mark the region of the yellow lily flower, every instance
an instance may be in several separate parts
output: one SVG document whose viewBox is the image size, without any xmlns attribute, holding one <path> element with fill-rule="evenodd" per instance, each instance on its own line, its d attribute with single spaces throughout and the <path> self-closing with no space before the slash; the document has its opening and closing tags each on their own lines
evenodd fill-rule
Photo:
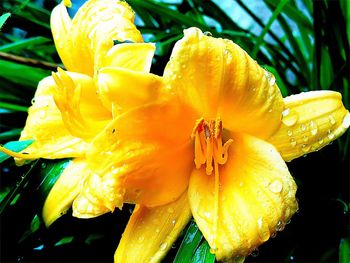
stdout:
<svg viewBox="0 0 350 263">
<path fill-rule="evenodd" d="M 183 38 L 175 46 L 170 60 L 164 72 L 164 89 L 169 96 L 163 96 L 117 116 L 91 143 L 83 172 L 86 176 L 80 192 L 73 204 L 73 215 L 82 218 L 94 217 L 121 207 L 125 202 L 137 204 L 119 244 L 114 257 L 115 262 L 160 262 L 192 215 L 218 260 L 242 260 L 253 250 L 283 228 L 298 208 L 295 196 L 297 187 L 284 162 L 320 149 L 343 134 L 350 125 L 350 113 L 343 107 L 340 93 L 329 91 L 318 91 L 299 94 L 283 99 L 273 76 L 262 68 L 243 50 L 231 41 L 204 35 L 199 29 L 191 28 L 186 30 Z M 149 90 L 154 90 L 154 85 L 149 85 Z M 104 78 L 103 71 L 99 77 Z"/>
<path fill-rule="evenodd" d="M 123 1 L 97 0 L 90 0 L 83 5 L 72 20 L 68 15 L 67 7 L 71 6 L 70 1 L 63 1 L 53 9 L 51 17 L 51 27 L 54 40 L 58 53 L 68 71 L 60 69 L 49 77 L 43 79 L 39 84 L 33 100 L 33 104 L 29 109 L 26 124 L 21 134 L 20 140 L 34 140 L 34 142 L 21 153 L 15 153 L 1 147 L 2 151 L 16 157 L 16 163 L 21 166 L 25 161 L 39 158 L 54 159 L 75 157 L 52 190 L 46 201 L 43 212 L 48 226 L 58 218 L 70 205 L 78 191 L 83 174 L 75 172 L 85 165 L 84 155 L 92 138 L 97 134 L 116 116 L 124 111 L 141 103 L 145 103 L 156 95 L 157 91 L 148 92 L 147 86 L 160 86 L 161 78 L 149 73 L 155 49 L 155 45 L 151 43 L 144 43 L 141 34 L 134 25 L 134 13 L 128 4 Z M 125 87 L 125 79 L 134 79 L 133 83 L 128 83 L 129 93 L 121 92 Z M 114 41 L 121 43 L 114 46 Z M 97 80 L 97 72 L 101 74 Z M 144 86 L 145 92 L 141 93 Z M 137 86 L 139 92 L 135 92 Z"/>
</svg>

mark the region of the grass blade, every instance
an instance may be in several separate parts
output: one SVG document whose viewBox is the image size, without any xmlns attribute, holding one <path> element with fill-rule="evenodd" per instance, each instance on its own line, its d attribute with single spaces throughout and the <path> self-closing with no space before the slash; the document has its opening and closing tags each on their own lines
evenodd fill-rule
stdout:
<svg viewBox="0 0 350 263">
<path fill-rule="evenodd" d="M 1 29 L 5 23 L 6 21 L 11 15 L 10 13 L 6 13 L 2 15 L 1 14 L 0 21 L 0 31 Z"/>
<path fill-rule="evenodd" d="M 276 19 L 278 16 L 282 11 L 284 7 L 288 2 L 288 0 L 284 0 L 280 1 L 267 23 L 262 32 L 257 40 L 257 41 L 251 54 L 253 58 L 257 58 L 256 57 L 261 45 L 262 45 L 264 38 L 267 32 L 269 31 L 272 24 Z"/>
<path fill-rule="evenodd" d="M 176 256 L 174 260 L 174 263 L 185 263 L 190 262 L 191 259 L 195 252 L 203 237 L 195 222 L 192 221 L 186 232 L 186 233 L 178 250 Z"/>
<path fill-rule="evenodd" d="M 196 251 L 191 261 L 193 263 L 214 263 L 215 261 L 215 255 L 210 252 L 210 248 L 209 245 L 206 240 L 204 240 Z"/>
</svg>

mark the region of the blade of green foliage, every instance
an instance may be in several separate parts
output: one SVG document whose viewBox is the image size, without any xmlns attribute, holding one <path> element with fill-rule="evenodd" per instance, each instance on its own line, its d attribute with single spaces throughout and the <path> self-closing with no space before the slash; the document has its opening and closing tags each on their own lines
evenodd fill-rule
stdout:
<svg viewBox="0 0 350 263">
<path fill-rule="evenodd" d="M 349 263 L 350 261 L 350 244 L 349 239 L 341 239 L 339 249 L 339 263 Z"/>
<path fill-rule="evenodd" d="M 4 60 L 0 60 L 0 63 L 1 73 L 0 77 L 8 80 L 12 82 L 23 86 L 36 88 L 39 81 L 50 74 L 50 71 L 45 70 L 24 65 Z"/>
<path fill-rule="evenodd" d="M 40 178 L 38 190 L 42 198 L 43 203 L 53 186 L 56 182 L 64 170 L 68 165 L 70 163 L 70 159 L 64 159 L 62 160 L 58 160 L 52 161 L 46 160 L 41 163 L 41 167 L 39 177 Z"/>
<path fill-rule="evenodd" d="M 210 252 L 210 247 L 207 241 L 205 240 L 203 240 L 203 241 L 196 251 L 191 260 L 192 263 L 214 263 L 215 261 L 215 255 Z"/>
<path fill-rule="evenodd" d="M 23 150 L 33 143 L 33 140 L 26 140 L 24 141 L 12 141 L 7 143 L 2 147 L 6 147 L 5 148 L 15 152 L 19 152 Z M 0 152 L 0 163 L 1 163 L 11 157 L 11 156 L 8 155 L 2 152 Z"/>
<path fill-rule="evenodd" d="M 11 103 L 1 102 L 0 103 L 0 108 L 8 109 L 9 110 L 16 111 L 27 112 L 27 107 Z"/>
<path fill-rule="evenodd" d="M 6 198 L 3 199 L 0 204 L 0 215 L 5 211 L 9 204 L 10 205 L 12 203 L 15 198 L 19 196 L 21 191 L 28 181 L 29 180 L 29 176 L 35 167 L 38 162 L 38 160 L 34 162 L 33 162 L 28 171 L 21 177 L 21 181 L 17 183 L 15 187 L 7 194 Z"/>
<path fill-rule="evenodd" d="M 191 26 L 195 26 L 200 28 L 205 31 L 209 31 L 213 29 L 209 28 L 206 24 L 203 24 L 189 16 L 182 14 L 164 6 L 158 3 L 155 3 L 151 1 L 135 0 L 130 0 L 129 2 L 131 6 L 135 6 L 139 8 L 143 8 L 149 11 L 150 12 L 157 14 L 159 16 L 163 16 L 175 22 L 191 27 Z"/>
<path fill-rule="evenodd" d="M 289 95 L 289 93 L 288 89 L 284 83 L 283 79 L 280 76 L 277 70 L 273 67 L 265 65 L 264 68 L 266 68 L 269 72 L 273 74 L 276 80 L 276 82 L 281 92 L 283 97 L 285 97 Z"/>
<path fill-rule="evenodd" d="M 180 246 L 177 252 L 176 256 L 174 260 L 174 263 L 185 263 L 190 262 L 191 259 L 195 252 L 203 237 L 198 227 L 194 221 L 192 221 L 188 228 Z"/>
<path fill-rule="evenodd" d="M 34 37 L 17 41 L 12 43 L 1 46 L 0 47 L 0 51 L 2 52 L 6 52 L 10 51 L 12 52 L 27 48 L 33 46 L 47 43 L 51 41 L 51 40 L 45 37 L 44 37 L 38 36 L 40 37 Z"/>
<path fill-rule="evenodd" d="M 283 9 L 284 7 L 288 2 L 288 0 L 283 0 L 279 2 L 279 3 L 276 7 L 267 23 L 259 37 L 255 45 L 251 55 L 255 58 L 256 57 L 260 47 L 263 42 L 265 36 L 268 31 L 269 31 L 272 24 L 276 19 Z"/>
<path fill-rule="evenodd" d="M 0 31 L 3 25 L 4 25 L 6 21 L 11 15 L 10 13 L 6 13 L 0 16 Z"/>
<path fill-rule="evenodd" d="M 22 129 L 14 129 L 4 132 L 0 133 L 0 141 L 7 141 L 11 139 L 13 139 L 17 137 L 19 137 L 20 133 L 21 133 Z"/>
<path fill-rule="evenodd" d="M 299 10 L 293 5 L 292 5 L 291 1 L 287 1 L 284 8 L 283 12 L 291 19 L 295 21 L 297 21 L 297 23 L 301 25 L 306 29 L 310 30 L 311 31 L 313 30 L 313 26 L 311 21 L 309 20 L 307 16 L 305 16 L 301 10 Z M 281 3 L 281 1 L 269 0 L 263 0 L 266 2 L 272 5 L 276 10 Z"/>
</svg>

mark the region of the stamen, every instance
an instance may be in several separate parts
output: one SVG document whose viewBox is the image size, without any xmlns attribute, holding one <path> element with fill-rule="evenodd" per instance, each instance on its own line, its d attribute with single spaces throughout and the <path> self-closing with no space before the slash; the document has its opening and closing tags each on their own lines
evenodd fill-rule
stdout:
<svg viewBox="0 0 350 263">
<path fill-rule="evenodd" d="M 32 160 L 38 158 L 38 156 L 37 155 L 22 153 L 15 152 L 8 149 L 2 146 L 0 146 L 0 152 L 2 152 L 12 157 L 19 158 L 27 160 Z"/>
<path fill-rule="evenodd" d="M 197 169 L 199 169 L 202 164 L 206 164 L 206 174 L 211 175 L 214 169 L 214 213 L 215 213 L 213 225 L 214 225 L 214 237 L 212 247 L 215 253 L 216 247 L 216 243 L 218 226 L 219 204 L 220 185 L 219 168 L 219 164 L 222 165 L 226 163 L 228 158 L 228 150 L 233 141 L 234 140 L 230 139 L 223 144 L 222 139 L 222 132 L 223 128 L 221 119 L 211 120 L 209 123 L 202 118 L 197 121 L 192 133 L 191 138 L 194 139 L 195 155 L 194 161 Z"/>
<path fill-rule="evenodd" d="M 216 163 L 222 165 L 226 163 L 228 155 L 228 149 L 234 140 L 230 139 L 223 144 L 222 141 L 222 123 L 221 119 L 206 121 L 202 118 L 197 121 L 192 133 L 191 138 L 194 139 L 195 145 L 195 156 L 194 161 L 197 169 L 199 169 L 202 164 L 206 164 L 206 174 L 211 175 L 213 171 L 213 165 L 215 166 Z"/>
</svg>

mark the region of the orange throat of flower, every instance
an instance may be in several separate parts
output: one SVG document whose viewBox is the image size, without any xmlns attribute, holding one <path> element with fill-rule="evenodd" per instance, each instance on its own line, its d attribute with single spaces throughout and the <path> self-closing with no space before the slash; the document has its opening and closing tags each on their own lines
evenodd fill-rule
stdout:
<svg viewBox="0 0 350 263">
<path fill-rule="evenodd" d="M 213 164 L 216 170 L 218 169 L 218 165 L 221 164 L 222 165 L 226 163 L 228 156 L 228 149 L 234 140 L 230 139 L 223 144 L 222 139 L 222 122 L 220 118 L 213 120 L 207 121 L 202 118 L 197 121 L 192 133 L 191 138 L 194 139 L 195 154 L 194 161 L 197 169 L 199 169 L 202 164 L 206 164 L 206 174 L 211 175 L 213 171 Z"/>
<path fill-rule="evenodd" d="M 222 137 L 222 130 L 223 132 L 222 122 L 220 118 L 213 120 L 207 121 L 202 118 L 196 121 L 191 137 L 194 141 L 194 145 L 195 149 L 194 154 L 195 155 L 194 160 L 197 169 L 200 169 L 203 164 L 206 164 L 206 174 L 210 175 L 214 172 L 214 194 L 215 198 L 214 203 L 214 232 L 213 239 L 211 243 L 211 250 L 214 254 L 217 248 L 216 235 L 218 227 L 219 199 L 220 184 L 219 169 L 219 164 L 223 165 L 227 162 L 228 156 L 228 149 L 233 142 L 232 138 L 228 140 L 223 144 Z"/>
</svg>

